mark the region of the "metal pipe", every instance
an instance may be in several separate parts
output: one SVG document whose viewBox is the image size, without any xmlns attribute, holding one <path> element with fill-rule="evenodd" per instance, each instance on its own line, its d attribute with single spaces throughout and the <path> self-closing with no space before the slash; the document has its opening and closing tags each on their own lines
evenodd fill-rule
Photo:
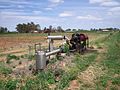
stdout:
<svg viewBox="0 0 120 90">
<path fill-rule="evenodd" d="M 57 53 L 61 51 L 61 49 L 57 49 L 55 50 L 54 50 L 50 52 L 46 53 L 46 56 L 49 56 Z"/>
<path fill-rule="evenodd" d="M 48 36 L 47 39 L 58 40 L 64 39 L 69 40 L 69 38 L 65 36 L 59 36 L 61 35 L 57 36 Z"/>
<path fill-rule="evenodd" d="M 48 36 L 47 39 L 58 40 L 64 39 L 64 36 Z"/>
<path fill-rule="evenodd" d="M 65 39 L 68 40 L 69 40 L 69 38 L 65 36 Z"/>
</svg>

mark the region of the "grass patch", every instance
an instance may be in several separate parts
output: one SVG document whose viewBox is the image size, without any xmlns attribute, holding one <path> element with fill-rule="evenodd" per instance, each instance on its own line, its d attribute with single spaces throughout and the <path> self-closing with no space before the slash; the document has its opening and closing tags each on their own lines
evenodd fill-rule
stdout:
<svg viewBox="0 0 120 90">
<path fill-rule="evenodd" d="M 10 54 L 8 54 L 7 57 L 7 59 L 6 63 L 10 63 L 10 60 L 15 59 L 15 60 L 19 60 L 20 58 L 18 56 Z"/>
<path fill-rule="evenodd" d="M 8 67 L 5 66 L 4 63 L 0 63 L 0 73 L 5 74 L 3 75 L 7 75 L 11 73 L 12 73 L 12 69 Z"/>
<path fill-rule="evenodd" d="M 49 86 L 47 85 L 52 84 L 56 83 L 55 82 L 55 77 L 54 73 L 50 70 L 46 71 L 47 72 L 43 71 L 42 71 L 37 74 L 35 79 L 28 79 L 23 87 L 22 88 L 21 86 L 22 90 L 49 90 Z"/>
<path fill-rule="evenodd" d="M 80 71 L 82 71 L 86 69 L 95 59 L 97 55 L 97 53 L 94 53 L 88 56 L 86 56 L 82 58 L 81 57 L 78 53 L 76 56 L 74 62 Z"/>
<path fill-rule="evenodd" d="M 70 81 L 75 80 L 79 72 L 81 72 L 87 68 L 95 59 L 97 55 L 97 53 L 92 53 L 94 54 L 89 55 L 91 56 L 81 57 L 82 56 L 78 54 L 75 56 L 75 60 L 73 60 L 73 63 L 75 63 L 75 66 L 73 67 L 69 67 L 69 70 L 63 74 L 63 75 L 58 84 L 58 90 L 62 90 L 68 87 L 70 82 Z"/>
<path fill-rule="evenodd" d="M 18 82 L 18 80 L 10 80 L 12 79 L 6 81 L 0 80 L 0 90 L 16 90 Z"/>
<path fill-rule="evenodd" d="M 111 82 L 112 86 L 111 84 L 111 87 L 114 87 L 114 85 L 120 85 L 120 75 L 119 77 L 120 73 L 120 32 L 117 33 L 113 34 L 112 34 L 106 42 L 105 44 L 108 46 L 108 50 L 106 54 L 104 55 L 106 56 L 105 60 L 102 60 L 101 64 L 105 69 L 106 73 L 104 75 L 100 77 L 98 82 L 97 82 L 99 85 L 99 87 L 104 87 L 104 89 L 108 86 L 108 82 Z"/>
</svg>

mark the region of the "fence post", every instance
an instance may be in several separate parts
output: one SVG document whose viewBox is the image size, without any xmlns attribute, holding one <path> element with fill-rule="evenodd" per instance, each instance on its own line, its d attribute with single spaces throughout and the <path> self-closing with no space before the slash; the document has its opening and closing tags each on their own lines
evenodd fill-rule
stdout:
<svg viewBox="0 0 120 90">
<path fill-rule="evenodd" d="M 28 45 L 29 51 L 29 55 L 28 56 L 29 60 L 32 60 L 32 46 Z"/>
</svg>

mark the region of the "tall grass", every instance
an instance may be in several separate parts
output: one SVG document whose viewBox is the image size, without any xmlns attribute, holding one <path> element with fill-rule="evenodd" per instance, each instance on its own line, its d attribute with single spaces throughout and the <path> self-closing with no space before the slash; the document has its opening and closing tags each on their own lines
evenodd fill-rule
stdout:
<svg viewBox="0 0 120 90">
<path fill-rule="evenodd" d="M 4 74 L 5 76 L 12 73 L 12 69 L 6 66 L 5 65 L 4 63 L 0 62 L 0 74 Z"/>
<path fill-rule="evenodd" d="M 112 83 L 112 85 L 110 85 L 110 87 L 111 89 L 115 89 L 116 90 L 116 87 L 112 87 L 115 85 L 120 85 L 120 32 L 116 33 L 112 35 L 108 38 L 108 41 L 107 39 L 105 44 L 108 46 L 108 49 L 105 60 L 101 60 L 103 61 L 101 62 L 103 67 L 105 68 L 106 73 L 102 76 L 100 77 L 100 81 L 98 83 L 100 84 L 98 85 L 100 89 L 100 87 L 104 87 L 104 88 L 108 86 L 109 86 L 109 83 L 108 82 Z"/>
</svg>

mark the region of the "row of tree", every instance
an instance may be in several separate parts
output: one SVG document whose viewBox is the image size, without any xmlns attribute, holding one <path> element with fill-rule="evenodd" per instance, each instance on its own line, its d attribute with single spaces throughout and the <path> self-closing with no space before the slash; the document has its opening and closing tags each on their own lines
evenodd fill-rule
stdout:
<svg viewBox="0 0 120 90">
<path fill-rule="evenodd" d="M 40 25 L 39 24 L 35 24 L 32 22 L 30 23 L 26 23 L 28 24 L 22 23 L 24 24 L 18 24 L 16 27 L 17 31 L 20 33 L 30 33 L 36 31 L 38 31 L 39 33 L 40 29 Z"/>
<path fill-rule="evenodd" d="M 59 26 L 56 28 L 57 27 L 53 27 L 50 25 L 47 29 L 46 27 L 42 30 L 39 24 L 34 24 L 34 22 L 30 22 L 32 23 L 26 23 L 28 24 L 22 23 L 24 24 L 19 24 L 16 26 L 17 32 L 22 33 L 32 33 L 37 32 L 41 33 L 42 32 L 46 33 L 51 32 L 63 32 L 64 31 L 61 26 Z"/>
<path fill-rule="evenodd" d="M 8 31 L 9 30 L 5 27 L 0 27 L 0 33 L 7 33 Z"/>
<path fill-rule="evenodd" d="M 90 31 L 101 31 L 105 30 L 112 31 L 116 31 L 120 30 L 119 28 L 101 28 L 97 29 L 95 28 L 91 28 Z"/>
<path fill-rule="evenodd" d="M 46 27 L 43 29 L 42 30 L 39 24 L 35 24 L 34 22 L 29 22 L 31 23 L 27 23 L 17 24 L 16 28 L 17 32 L 22 33 L 32 33 L 36 32 L 41 33 L 41 32 L 45 33 L 54 32 L 66 32 L 64 31 L 68 32 L 72 32 L 70 31 L 74 32 L 79 31 L 83 31 L 83 29 L 71 29 L 69 28 L 65 30 L 63 30 L 61 26 L 55 27 L 54 27 L 50 25 L 48 28 Z M 97 29 L 95 28 L 91 28 L 90 31 L 101 31 L 105 30 L 114 31 L 120 30 L 119 28 L 108 28 L 100 29 L 102 28 Z M 5 27 L 0 27 L 0 33 L 5 33 L 9 32 L 7 28 Z"/>
</svg>

